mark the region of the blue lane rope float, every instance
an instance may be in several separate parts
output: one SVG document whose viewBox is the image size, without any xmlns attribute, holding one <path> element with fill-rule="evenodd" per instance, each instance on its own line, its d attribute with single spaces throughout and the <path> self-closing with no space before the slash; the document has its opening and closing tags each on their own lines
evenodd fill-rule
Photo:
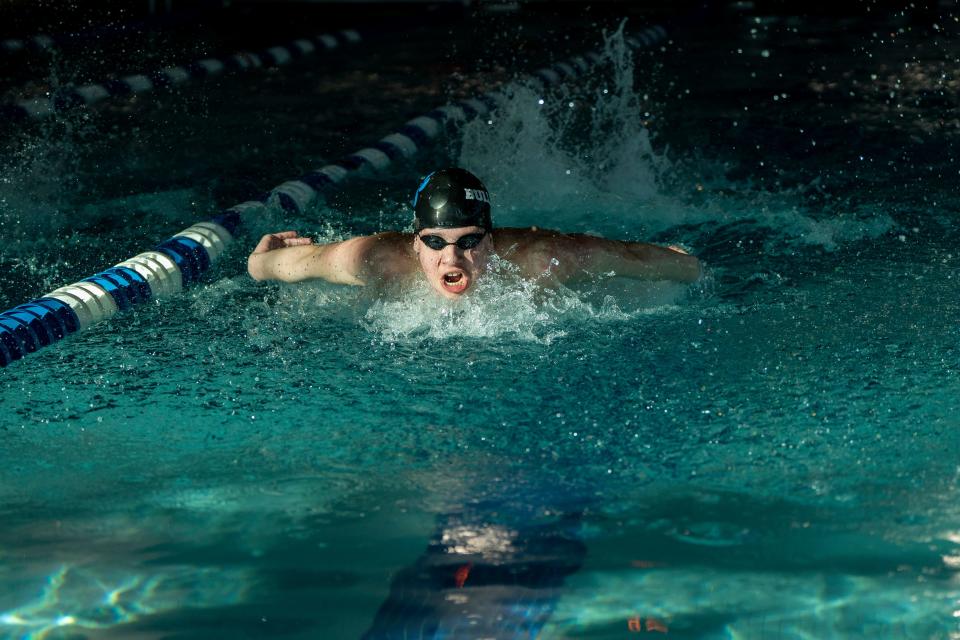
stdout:
<svg viewBox="0 0 960 640">
<path fill-rule="evenodd" d="M 77 86 L 68 86 L 55 92 L 50 96 L 23 99 L 0 107 L 0 113 L 12 119 L 40 120 L 74 108 L 91 106 L 105 99 L 149 92 L 155 89 L 175 87 L 192 79 L 214 76 L 233 71 L 243 71 L 288 64 L 294 60 L 308 56 L 319 50 L 331 51 L 343 45 L 356 44 L 362 41 L 360 33 L 352 29 L 346 29 L 335 33 L 323 33 L 310 38 L 300 38 L 286 45 L 280 45 L 267 48 L 258 53 L 243 51 L 219 58 L 212 57 L 201 59 L 189 64 L 166 67 L 147 72 L 127 75 L 113 80 Z"/>
<path fill-rule="evenodd" d="M 145 252 L 78 282 L 61 287 L 37 299 L 0 314 L 0 366 L 5 366 L 11 362 L 124 310 L 152 299 L 170 296 L 180 291 L 183 287 L 198 281 L 225 249 L 233 237 L 231 232 L 217 222 L 207 221 L 191 226 L 158 245 L 155 250 Z"/>
<path fill-rule="evenodd" d="M 365 169 L 384 170 L 395 161 L 411 157 L 443 131 L 446 124 L 460 122 L 466 117 L 486 114 L 495 106 L 497 97 L 510 90 L 509 86 L 443 106 L 409 121 L 400 129 L 334 163 L 277 186 L 260 199 L 244 202 L 224 210 L 214 218 L 191 226 L 147 251 L 81 281 L 61 287 L 37 299 L 0 313 L 0 366 L 4 366 L 54 342 L 143 302 L 176 294 L 185 287 L 199 281 L 228 246 L 244 218 L 275 204 L 287 213 L 301 213 L 316 199 L 321 190 L 334 187 Z M 528 79 L 538 79 L 546 88 L 582 76 L 604 60 L 597 52 L 591 52 L 535 71 Z M 654 26 L 626 38 L 627 45 L 637 49 L 650 47 L 666 39 L 668 33 L 660 26 Z"/>
</svg>

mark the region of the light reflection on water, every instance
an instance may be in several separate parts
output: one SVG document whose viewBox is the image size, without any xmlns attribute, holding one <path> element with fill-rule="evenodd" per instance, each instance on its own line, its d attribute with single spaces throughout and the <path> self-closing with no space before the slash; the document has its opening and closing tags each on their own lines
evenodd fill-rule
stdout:
<svg viewBox="0 0 960 640">
<path fill-rule="evenodd" d="M 142 618 L 187 608 L 202 608 L 227 606 L 244 601 L 251 581 L 248 571 L 220 568 L 205 568 L 192 566 L 166 567 L 162 571 L 140 572 L 133 567 L 126 569 L 117 566 L 119 558 L 111 557 L 104 563 L 90 562 L 85 566 L 63 564 L 54 569 L 44 578 L 42 573 L 34 574 L 33 579 L 18 575 L 19 589 L 17 595 L 2 598 L 3 606 L 12 601 L 14 605 L 0 612 L 0 636 L 34 640 L 50 637 L 59 632 L 74 632 L 87 633 L 137 621 Z M 36 597 L 24 599 L 24 593 L 37 592 Z M 42 570 L 40 565 L 30 571 Z"/>
<path fill-rule="evenodd" d="M 631 618 L 656 619 L 669 631 L 667 636 L 741 639 L 786 638 L 800 639 L 885 637 L 894 639 L 949 637 L 955 626 L 948 620 L 960 594 L 956 583 L 945 589 L 932 589 L 917 575 L 861 576 L 838 573 L 818 573 L 716 570 L 706 567 L 654 569 L 644 572 L 587 571 L 571 577 L 569 589 L 542 638 L 564 638 L 580 629 L 606 629 L 609 633 L 590 636 L 608 638 L 627 637 Z"/>
</svg>

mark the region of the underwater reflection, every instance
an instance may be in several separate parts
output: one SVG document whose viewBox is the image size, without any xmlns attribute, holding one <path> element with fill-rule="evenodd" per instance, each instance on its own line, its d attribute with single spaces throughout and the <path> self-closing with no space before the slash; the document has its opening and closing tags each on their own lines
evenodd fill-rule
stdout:
<svg viewBox="0 0 960 640">
<path fill-rule="evenodd" d="M 170 567 L 151 573 L 136 573 L 127 569 L 62 564 L 44 577 L 22 580 L 21 595 L 30 591 L 29 583 L 40 585 L 37 594 L 0 613 L 0 637 L 17 637 L 23 640 L 37 640 L 48 637 L 55 632 L 78 632 L 107 629 L 131 623 L 148 616 L 189 608 L 199 609 L 226 606 L 243 602 L 252 580 L 246 571 L 220 568 Z"/>
</svg>

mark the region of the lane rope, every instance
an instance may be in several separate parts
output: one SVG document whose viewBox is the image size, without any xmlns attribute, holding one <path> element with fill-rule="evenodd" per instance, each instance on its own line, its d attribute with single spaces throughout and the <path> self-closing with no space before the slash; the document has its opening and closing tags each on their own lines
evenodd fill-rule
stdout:
<svg viewBox="0 0 960 640">
<path fill-rule="evenodd" d="M 486 114 L 497 105 L 497 100 L 525 81 L 537 80 L 546 88 L 583 76 L 605 60 L 598 52 L 589 52 L 538 70 L 526 77 L 479 96 L 448 104 L 409 121 L 398 130 L 332 164 L 328 164 L 297 179 L 281 183 L 260 199 L 247 201 L 223 210 L 214 218 L 188 227 L 155 247 L 78 282 L 61 287 L 39 298 L 0 313 L 0 367 L 8 364 L 131 307 L 156 298 L 168 297 L 199 281 L 231 243 L 244 218 L 257 215 L 274 205 L 289 213 L 302 213 L 326 189 L 333 188 L 364 170 L 384 171 L 395 161 L 409 158 L 441 134 L 447 124 L 461 123 L 467 118 Z M 659 24 L 624 39 L 632 49 L 648 48 L 663 42 L 668 34 Z"/>
<path fill-rule="evenodd" d="M 225 0 L 195 0 L 191 9 L 179 9 L 175 12 L 161 16 L 151 16 L 120 23 L 106 25 L 99 27 L 56 33 L 42 33 L 31 36 L 0 38 L 0 54 L 10 54 L 20 56 L 26 54 L 47 54 L 90 41 L 98 41 L 102 43 L 105 39 L 144 33 L 148 30 L 168 29 L 200 21 L 204 15 L 223 11 L 230 4 Z"/>
<path fill-rule="evenodd" d="M 215 76 L 230 72 L 240 72 L 269 67 L 282 66 L 320 51 L 332 51 L 344 45 L 356 44 L 362 41 L 360 33 L 353 29 L 345 29 L 335 33 L 324 33 L 308 38 L 300 38 L 287 44 L 265 48 L 259 52 L 241 51 L 221 57 L 207 57 L 188 64 L 169 66 L 141 73 L 129 74 L 112 80 L 82 85 L 70 85 L 56 91 L 52 95 L 23 99 L 0 106 L 0 114 L 14 120 L 41 120 L 73 109 L 89 107 L 108 98 L 121 97 L 144 93 L 160 88 L 174 88 L 190 80 Z"/>
<path fill-rule="evenodd" d="M 9 53 L 15 53 L 32 50 L 31 49 L 45 52 L 55 48 L 55 41 L 53 37 L 43 34 L 39 34 L 26 38 L 8 38 L 0 41 L 0 50 Z"/>
</svg>

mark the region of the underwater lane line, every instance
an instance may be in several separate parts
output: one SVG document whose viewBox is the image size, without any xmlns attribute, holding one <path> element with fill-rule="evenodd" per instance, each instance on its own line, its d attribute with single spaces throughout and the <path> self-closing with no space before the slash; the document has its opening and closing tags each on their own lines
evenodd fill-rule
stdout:
<svg viewBox="0 0 960 640">
<path fill-rule="evenodd" d="M 580 77 L 605 59 L 595 51 L 538 70 L 505 86 L 468 99 L 445 105 L 409 121 L 400 129 L 334 163 L 277 186 L 260 199 L 244 202 L 224 210 L 214 218 L 188 227 L 155 247 L 81 281 L 61 287 L 39 298 L 0 313 L 0 368 L 26 355 L 142 302 L 173 295 L 186 286 L 198 282 L 232 241 L 244 218 L 274 205 L 289 213 L 302 213 L 318 196 L 320 191 L 333 188 L 354 175 L 367 171 L 384 171 L 396 160 L 411 157 L 443 132 L 446 126 L 462 124 L 468 118 L 486 114 L 496 106 L 498 95 L 505 95 L 525 81 L 538 81 L 546 88 Z M 634 50 L 650 47 L 664 40 L 668 32 L 657 24 L 624 39 Z M 51 329 L 40 334 L 37 327 Z"/>
<path fill-rule="evenodd" d="M 508 500 L 480 500 L 452 513 L 442 514 L 424 552 L 411 564 L 393 575 L 388 595 L 377 611 L 362 640 L 443 640 L 449 638 L 469 639 L 532 640 L 538 637 L 555 610 L 568 576 L 580 570 L 588 553 L 581 534 L 584 505 L 572 508 L 560 506 L 540 495 L 525 496 L 539 512 L 552 511 L 560 514 L 547 522 L 530 522 L 532 507 L 516 507 L 516 496 Z"/>
</svg>

